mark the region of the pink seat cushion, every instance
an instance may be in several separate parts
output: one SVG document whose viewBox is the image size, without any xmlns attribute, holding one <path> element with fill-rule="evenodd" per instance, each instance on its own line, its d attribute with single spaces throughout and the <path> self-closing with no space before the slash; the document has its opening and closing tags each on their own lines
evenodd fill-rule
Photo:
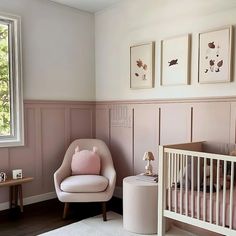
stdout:
<svg viewBox="0 0 236 236">
<path fill-rule="evenodd" d="M 79 151 L 77 148 L 72 158 L 71 168 L 72 170 L 72 175 L 99 175 L 100 173 L 100 158 L 98 154 L 96 153 L 97 149 L 96 150 L 95 146 L 93 151 L 85 150 Z"/>
<path fill-rule="evenodd" d="M 65 192 L 76 193 L 89 193 L 94 192 L 92 193 L 105 191 L 108 185 L 108 179 L 102 176 L 96 175 L 79 175 L 75 176 L 72 176 L 68 177 L 62 181 L 60 186 L 61 190 Z"/>
</svg>

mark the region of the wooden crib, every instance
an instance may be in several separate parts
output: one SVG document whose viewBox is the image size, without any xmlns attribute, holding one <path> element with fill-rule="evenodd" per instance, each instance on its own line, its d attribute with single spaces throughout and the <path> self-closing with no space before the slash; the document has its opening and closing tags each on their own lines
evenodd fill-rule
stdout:
<svg viewBox="0 0 236 236">
<path fill-rule="evenodd" d="M 220 146 L 218 145 L 205 142 L 200 142 L 196 143 L 192 143 L 164 146 L 159 146 L 159 166 L 158 207 L 158 235 L 165 236 L 165 219 L 169 218 L 209 230 L 218 233 L 231 236 L 236 235 L 236 195 L 235 176 L 236 156 L 224 155 L 236 148 L 236 146 Z M 218 154 L 206 152 L 206 150 L 211 152 L 215 149 Z M 212 148 L 215 145 L 216 149 Z"/>
</svg>

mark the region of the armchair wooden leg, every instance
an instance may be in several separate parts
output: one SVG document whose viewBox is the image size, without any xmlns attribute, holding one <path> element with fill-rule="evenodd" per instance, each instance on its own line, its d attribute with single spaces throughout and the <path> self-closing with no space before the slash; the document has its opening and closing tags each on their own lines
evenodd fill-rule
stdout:
<svg viewBox="0 0 236 236">
<path fill-rule="evenodd" d="M 64 205 L 63 218 L 64 219 L 66 219 L 69 207 L 69 203 L 67 201 Z"/>
<path fill-rule="evenodd" d="M 103 221 L 107 221 L 106 210 L 106 202 L 102 202 L 102 211 L 103 217 Z"/>
</svg>

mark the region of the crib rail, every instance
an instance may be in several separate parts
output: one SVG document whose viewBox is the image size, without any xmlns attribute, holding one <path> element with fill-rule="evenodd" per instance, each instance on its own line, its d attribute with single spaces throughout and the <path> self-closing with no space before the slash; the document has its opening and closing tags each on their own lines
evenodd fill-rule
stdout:
<svg viewBox="0 0 236 236">
<path fill-rule="evenodd" d="M 216 232 L 225 234 L 225 230 L 228 232 L 227 235 L 235 234 L 236 224 L 236 203 L 233 202 L 234 198 L 236 157 L 234 156 L 211 154 L 202 152 L 183 150 L 175 148 L 165 147 L 160 147 L 159 152 L 159 217 L 167 217 L 175 219 L 181 219 L 184 223 L 185 219 L 189 223 L 190 218 L 201 227 L 209 229 Z M 164 223 L 159 220 L 158 227 L 163 228 L 157 231 L 160 235 L 164 235 Z"/>
</svg>

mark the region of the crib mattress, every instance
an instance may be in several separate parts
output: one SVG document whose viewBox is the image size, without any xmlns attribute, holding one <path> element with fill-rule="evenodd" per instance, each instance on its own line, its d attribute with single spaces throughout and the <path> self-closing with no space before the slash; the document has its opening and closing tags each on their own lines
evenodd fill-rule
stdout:
<svg viewBox="0 0 236 236">
<path fill-rule="evenodd" d="M 197 191 L 193 191 L 193 197 L 190 189 L 187 194 L 183 188 L 182 195 L 182 205 L 181 202 L 181 192 L 178 188 L 175 192 L 175 188 L 171 188 L 170 202 L 169 199 L 169 192 L 167 195 L 167 209 L 181 214 L 186 216 L 186 208 L 188 211 L 188 216 L 192 216 L 197 219 L 198 217 L 198 204 L 199 206 L 199 219 L 204 221 L 204 214 L 205 216 L 205 221 L 211 222 L 210 205 L 210 193 L 206 193 L 206 206 L 204 209 L 204 196 L 203 192 L 199 192 L 199 202 L 198 197 Z M 225 215 L 223 212 L 224 207 L 223 200 L 223 189 L 219 193 L 219 206 L 218 204 L 219 214 L 218 225 L 223 226 L 224 223 L 226 226 L 230 226 L 230 191 L 226 189 L 225 200 Z M 232 228 L 236 230 L 236 187 L 234 187 L 233 195 L 232 214 Z M 217 196 L 216 192 L 212 194 L 212 223 L 215 224 L 217 223 L 216 216 L 217 202 L 216 200 Z M 192 201 L 193 203 L 193 214 L 192 211 Z M 186 207 L 186 199 L 188 203 Z M 170 209 L 169 203 L 171 203 L 171 207 Z M 182 207 L 182 213 L 180 212 Z M 203 213 L 205 208 L 205 214 Z M 225 223 L 224 220 L 222 220 L 225 219 Z M 186 198 L 187 195 L 187 200 Z"/>
</svg>

